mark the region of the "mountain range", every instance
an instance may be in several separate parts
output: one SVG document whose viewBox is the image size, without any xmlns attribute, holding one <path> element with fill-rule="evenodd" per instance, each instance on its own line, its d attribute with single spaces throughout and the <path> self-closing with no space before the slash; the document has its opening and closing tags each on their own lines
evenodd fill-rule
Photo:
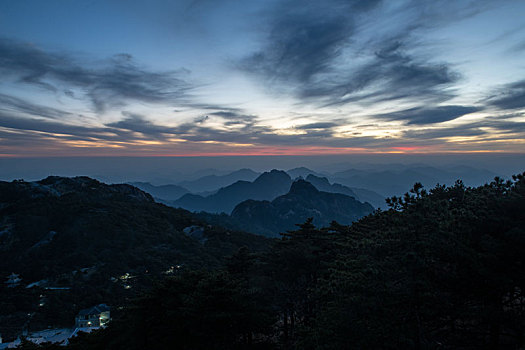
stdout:
<svg viewBox="0 0 525 350">
<path fill-rule="evenodd" d="M 280 177 L 273 177 L 275 187 L 268 192 L 264 189 L 260 191 L 257 184 L 250 184 L 262 175 L 250 169 L 242 169 L 228 173 L 208 169 L 204 172 L 197 173 L 193 175 L 208 174 L 192 180 L 187 180 L 172 184 L 157 186 L 144 182 L 136 182 L 130 183 L 149 193 L 159 201 L 176 207 L 180 207 L 193 211 L 207 211 L 213 213 L 230 213 L 234 206 L 244 200 L 250 199 L 261 200 L 271 200 L 275 197 L 286 193 L 292 180 L 299 178 L 306 179 L 320 190 L 328 192 L 347 194 L 363 202 L 368 202 L 376 208 L 386 209 L 385 197 L 401 195 L 416 182 L 420 182 L 427 188 L 431 188 L 438 184 L 452 184 L 460 177 L 466 185 L 476 186 L 488 181 L 497 175 L 489 171 L 465 166 L 443 167 L 436 167 L 425 165 L 415 164 L 408 166 L 400 164 L 373 165 L 368 166 L 361 164 L 359 168 L 349 169 L 333 173 L 321 173 L 305 167 L 292 168 L 286 171 L 290 178 Z"/>
<path fill-rule="evenodd" d="M 172 184 L 156 186 L 151 184 L 147 182 L 130 182 L 129 184 L 140 189 L 145 192 L 149 193 L 155 198 L 164 201 L 176 200 L 190 191 L 181 186 Z"/>
<path fill-rule="evenodd" d="M 188 180 L 180 182 L 176 184 L 188 190 L 188 192 L 197 193 L 211 191 L 215 191 L 220 188 L 230 185 L 238 181 L 248 181 L 250 182 L 256 179 L 261 174 L 249 169 L 242 169 L 223 175 L 219 175 L 213 174 L 201 177 L 194 180 Z"/>
<path fill-rule="evenodd" d="M 374 208 L 368 203 L 362 203 L 351 196 L 339 193 L 319 191 L 314 185 L 307 181 L 300 179 L 292 183 L 289 192 L 270 201 L 247 200 L 237 205 L 230 216 L 250 227 L 252 232 L 269 232 L 273 235 L 295 229 L 297 224 L 305 222 L 308 218 L 312 218 L 315 225 L 322 227 L 328 226 L 333 220 L 341 224 L 350 224 L 362 217 L 373 212 Z"/>
<path fill-rule="evenodd" d="M 270 200 L 288 191 L 292 182 L 291 178 L 285 171 L 273 170 L 272 171 L 263 173 L 252 182 L 242 180 L 225 187 L 221 188 L 215 193 L 207 196 L 203 196 L 194 194 L 185 194 L 179 199 L 169 204 L 175 207 L 180 207 L 192 211 L 198 212 L 203 211 L 211 213 L 225 213 L 229 214 L 237 204 L 247 199 L 260 200 Z"/>
<path fill-rule="evenodd" d="M 416 182 L 420 182 L 427 188 L 431 188 L 438 184 L 452 185 L 456 180 L 461 179 L 467 186 L 478 186 L 494 178 L 497 174 L 487 170 L 470 168 L 465 166 L 449 168 L 438 168 L 430 166 L 418 165 L 412 166 L 393 166 L 383 169 L 379 168 L 367 169 L 351 169 L 334 173 L 329 176 L 330 180 L 351 187 L 356 187 L 374 191 L 386 197 L 401 195 Z"/>
</svg>

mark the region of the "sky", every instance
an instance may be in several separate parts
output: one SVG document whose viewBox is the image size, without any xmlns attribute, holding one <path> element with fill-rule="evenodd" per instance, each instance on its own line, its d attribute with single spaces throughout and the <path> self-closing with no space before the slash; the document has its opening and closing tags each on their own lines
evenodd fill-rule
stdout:
<svg viewBox="0 0 525 350">
<path fill-rule="evenodd" d="M 525 153 L 525 1 L 519 0 L 364 0 L 249 0 L 146 0 L 95 0 L 77 1 L 55 0 L 2 0 L 0 4 L 0 157 L 155 156 L 324 155 L 352 154 Z"/>
</svg>

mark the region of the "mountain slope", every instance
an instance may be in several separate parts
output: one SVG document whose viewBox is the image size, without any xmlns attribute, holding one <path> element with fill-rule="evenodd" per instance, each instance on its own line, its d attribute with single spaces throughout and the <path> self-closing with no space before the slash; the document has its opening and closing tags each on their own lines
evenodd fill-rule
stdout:
<svg viewBox="0 0 525 350">
<path fill-rule="evenodd" d="M 178 200 L 171 203 L 174 207 L 179 207 L 196 212 L 203 211 L 211 213 L 230 213 L 237 204 L 247 199 L 260 200 L 270 200 L 288 191 L 292 181 L 289 175 L 283 171 L 274 170 L 263 173 L 252 182 L 244 181 L 239 181 L 231 185 L 221 188 L 214 194 L 205 197 L 192 194 L 187 194 L 183 196 Z"/>
<path fill-rule="evenodd" d="M 376 208 L 385 209 L 389 208 L 386 204 L 385 197 L 371 190 L 361 188 L 351 187 L 350 188 L 357 196 L 357 197 L 360 201 L 369 203 Z"/>
<path fill-rule="evenodd" d="M 265 238 L 240 232 L 228 231 L 207 224 L 194 218 L 193 214 L 156 203 L 150 195 L 130 185 L 107 185 L 86 177 L 68 178 L 50 177 L 38 182 L 0 182 L 0 314 L 0 325 L 9 325 L 13 329 L 31 320 L 30 327 L 45 328 L 49 325 L 69 325 L 78 309 L 101 303 L 118 305 L 165 274 L 175 273 L 174 267 L 211 267 L 220 265 L 223 258 L 245 245 L 254 250 L 265 249 L 268 243 Z M 16 277 L 17 283 L 5 283 L 13 273 Z M 0 333 L 10 332 L 0 327 Z"/>
<path fill-rule="evenodd" d="M 318 191 L 312 184 L 304 180 L 299 180 L 293 183 L 288 193 L 271 201 L 265 201 L 247 200 L 236 206 L 231 215 L 235 219 L 242 222 L 248 223 L 262 232 L 270 232 L 276 235 L 280 232 L 295 229 L 295 224 L 303 222 L 310 217 L 314 217 L 314 223 L 318 226 L 327 226 L 334 220 L 342 224 L 348 224 L 372 212 L 374 208 L 368 203 L 362 203 L 351 197 L 343 194 Z"/>
<path fill-rule="evenodd" d="M 337 183 L 330 184 L 326 177 L 319 177 L 309 173 L 305 180 L 313 185 L 320 191 L 334 193 L 339 193 L 347 195 L 352 197 L 358 200 L 360 199 L 354 191 L 348 187 Z"/>
</svg>

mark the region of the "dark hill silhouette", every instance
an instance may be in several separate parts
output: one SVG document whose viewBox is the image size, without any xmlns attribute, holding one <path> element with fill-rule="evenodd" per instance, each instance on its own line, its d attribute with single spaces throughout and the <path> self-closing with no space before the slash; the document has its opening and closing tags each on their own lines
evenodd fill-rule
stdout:
<svg viewBox="0 0 525 350">
<path fill-rule="evenodd" d="M 373 191 L 361 188 L 351 187 L 346 186 L 336 183 L 330 184 L 326 177 L 320 177 L 310 174 L 306 178 L 306 180 L 314 185 L 318 190 L 327 192 L 336 193 L 340 193 L 348 195 L 362 202 L 370 203 L 374 208 L 386 209 L 387 207 L 384 197 Z"/>
<path fill-rule="evenodd" d="M 347 195 L 352 197 L 358 200 L 360 199 L 354 191 L 348 187 L 337 183 L 331 184 L 326 177 L 320 177 L 310 174 L 304 179 L 316 187 L 320 191 L 328 192 L 333 193 L 339 193 Z"/>
<path fill-rule="evenodd" d="M 241 169 L 225 175 L 216 175 L 214 174 L 202 177 L 195 180 L 183 181 L 177 184 L 189 190 L 189 192 L 195 193 L 211 191 L 215 191 L 220 188 L 230 185 L 238 181 L 252 181 L 257 178 L 260 174 L 250 169 Z"/>
<path fill-rule="evenodd" d="M 133 182 L 129 184 L 138 188 L 150 194 L 155 198 L 166 201 L 179 199 L 183 195 L 190 192 L 187 189 L 181 186 L 169 184 L 165 185 L 156 186 L 151 184 L 147 182 Z"/>
<path fill-rule="evenodd" d="M 263 173 L 252 182 L 244 181 L 238 181 L 231 185 L 221 188 L 215 193 L 206 197 L 192 194 L 187 194 L 183 196 L 178 200 L 170 203 L 173 207 L 180 207 L 195 212 L 203 211 L 211 213 L 230 213 L 237 204 L 247 199 L 262 200 L 270 200 L 285 193 L 289 190 L 292 181 L 290 177 L 285 171 L 273 170 L 272 171 Z"/>
<path fill-rule="evenodd" d="M 348 224 L 372 212 L 374 208 L 368 203 L 361 203 L 354 198 L 344 194 L 319 191 L 310 183 L 304 180 L 298 180 L 293 183 L 289 192 L 270 201 L 247 200 L 236 206 L 232 213 L 232 218 L 250 225 L 252 230 L 276 235 L 281 232 L 294 229 L 296 223 L 303 222 L 308 218 L 313 217 L 315 225 L 322 226 L 327 226 L 334 220 L 342 224 Z"/>
<path fill-rule="evenodd" d="M 385 197 L 379 194 L 374 191 L 362 188 L 350 187 L 350 188 L 357 196 L 357 197 L 360 201 L 369 203 L 376 208 L 387 209 L 387 205 L 385 201 L 386 199 Z"/>
<path fill-rule="evenodd" d="M 151 285 L 151 281 L 173 271 L 174 267 L 210 268 L 220 266 L 223 256 L 231 254 L 243 246 L 259 249 L 266 246 L 266 238 L 245 233 L 225 230 L 198 220 L 188 211 L 169 207 L 155 202 L 152 196 L 130 185 L 107 185 L 87 177 L 68 178 L 60 177 L 49 177 L 37 182 L 0 182 L 0 333 L 4 335 L 24 326 L 30 317 L 32 329 L 45 329 L 48 325 L 68 327 L 79 309 L 105 302 L 115 306 L 122 305 L 125 299 Z M 17 286 L 5 288 L 4 282 L 12 272 L 21 278 Z M 46 290 L 54 287 L 67 288 L 58 294 Z M 39 307 L 39 298 L 46 298 L 45 307 Z M 119 277 L 128 274 L 134 278 Z"/>
<path fill-rule="evenodd" d="M 347 186 L 335 182 L 333 176 L 330 176 L 330 180 L 333 184 L 330 184 L 328 178 L 312 170 L 305 167 L 300 167 L 286 171 L 293 179 L 300 178 L 304 178 L 315 186 L 318 190 L 329 192 L 346 194 L 355 198 L 360 201 L 369 203 L 376 208 L 386 209 L 385 197 L 375 192 L 373 188 L 369 189 Z M 344 177 L 342 181 L 347 181 L 344 179 L 345 173 L 342 172 L 335 175 Z"/>
<path fill-rule="evenodd" d="M 322 177 L 322 175 L 308 168 L 304 167 L 298 167 L 285 171 L 293 178 L 291 179 L 304 178 L 311 174 L 317 176 Z"/>
</svg>

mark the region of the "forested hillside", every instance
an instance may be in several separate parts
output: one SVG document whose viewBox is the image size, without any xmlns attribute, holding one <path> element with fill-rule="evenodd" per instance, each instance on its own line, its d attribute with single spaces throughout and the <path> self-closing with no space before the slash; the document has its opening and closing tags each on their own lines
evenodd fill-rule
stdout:
<svg viewBox="0 0 525 350">
<path fill-rule="evenodd" d="M 308 221 L 286 234 L 267 252 L 255 253 L 244 247 L 232 256 L 224 269 L 194 272 L 187 270 L 167 279 L 128 307 L 122 316 L 114 320 L 108 328 L 93 335 L 76 339 L 69 349 L 401 349 L 518 349 L 524 346 L 525 316 L 524 303 L 525 277 L 523 273 L 525 244 L 525 173 L 506 182 L 500 179 L 479 188 L 467 188 L 460 182 L 450 187 L 438 186 L 426 192 L 418 183 L 402 198 L 389 198 L 390 209 L 367 216 L 351 226 L 342 226 L 334 222 L 327 228 L 317 228 Z"/>
<path fill-rule="evenodd" d="M 77 311 L 103 302 L 118 307 L 141 291 L 151 286 L 154 281 L 172 273 L 179 268 L 216 268 L 223 264 L 223 257 L 233 253 L 242 246 L 248 246 L 252 249 L 266 249 L 270 242 L 262 237 L 209 225 L 195 218 L 191 213 L 155 203 L 150 195 L 130 185 L 107 185 L 86 177 L 67 178 L 61 177 L 50 177 L 37 182 L 0 182 L 0 333 L 6 341 L 25 329 L 36 330 L 59 326 L 71 326 Z"/>
</svg>

